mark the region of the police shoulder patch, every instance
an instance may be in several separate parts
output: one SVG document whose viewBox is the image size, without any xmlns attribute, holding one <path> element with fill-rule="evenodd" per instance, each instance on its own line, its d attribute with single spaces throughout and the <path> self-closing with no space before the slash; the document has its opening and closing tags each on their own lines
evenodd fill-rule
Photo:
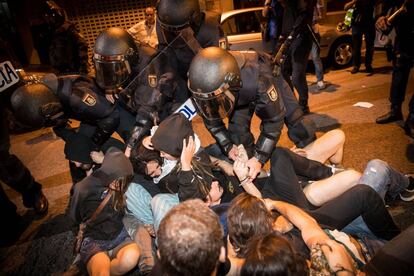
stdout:
<svg viewBox="0 0 414 276">
<path fill-rule="evenodd" d="M 148 83 L 150 87 L 155 88 L 157 85 L 157 75 L 153 74 L 149 74 L 148 77 Z"/>
<path fill-rule="evenodd" d="M 274 86 L 273 84 L 272 87 L 271 85 L 267 91 L 268 97 L 269 95 L 270 100 L 274 102 L 275 101 L 278 99 L 278 95 L 276 90 Z"/>
<path fill-rule="evenodd" d="M 82 99 L 82 100 L 86 105 L 90 106 L 94 106 L 96 104 L 96 100 L 95 97 L 88 93 L 85 93 Z"/>
</svg>

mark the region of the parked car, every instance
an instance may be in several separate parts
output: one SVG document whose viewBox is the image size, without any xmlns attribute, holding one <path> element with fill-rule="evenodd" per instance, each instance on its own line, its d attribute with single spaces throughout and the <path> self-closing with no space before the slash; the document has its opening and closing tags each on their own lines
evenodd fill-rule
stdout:
<svg viewBox="0 0 414 276">
<path fill-rule="evenodd" d="M 230 50 L 247 50 L 251 49 L 261 51 L 271 52 L 270 45 L 262 41 L 262 23 L 267 20 L 262 15 L 262 11 L 263 7 L 256 7 L 252 8 L 241 9 L 224 12 L 221 16 L 221 25 L 228 38 Z M 352 41 L 351 32 L 340 32 L 336 30 L 337 23 L 341 21 L 336 18 L 344 19 L 344 11 L 328 12 L 325 19 L 320 23 L 320 31 L 321 39 L 320 43 L 321 51 L 320 55 L 336 68 L 350 66 L 352 60 Z"/>
</svg>

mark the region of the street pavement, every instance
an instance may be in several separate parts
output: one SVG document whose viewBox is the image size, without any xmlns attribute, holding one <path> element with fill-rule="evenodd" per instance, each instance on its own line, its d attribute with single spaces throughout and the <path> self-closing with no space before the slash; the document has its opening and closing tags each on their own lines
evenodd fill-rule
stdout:
<svg viewBox="0 0 414 276">
<path fill-rule="evenodd" d="M 340 128 L 345 132 L 346 136 L 343 164 L 345 168 L 352 168 L 362 171 L 369 160 L 382 159 L 403 173 L 414 173 L 414 140 L 405 135 L 402 126 L 402 121 L 385 125 L 375 124 L 375 118 L 388 111 L 389 105 L 388 100 L 392 69 L 383 52 L 376 52 L 374 58 L 374 65 L 375 74 L 371 76 L 363 72 L 354 75 L 350 74 L 350 68 L 326 72 L 324 80 L 330 84 L 325 90 L 317 91 L 314 74 L 308 74 L 308 81 L 310 89 L 310 101 L 311 117 L 317 124 L 319 130 L 318 135 L 333 128 Z M 0 274 L 19 275 L 59 275 L 72 263 L 73 229 L 69 220 L 64 214 L 67 207 L 71 182 L 68 165 L 63 152 L 64 143 L 49 128 L 14 136 L 11 140 L 13 153 L 17 155 L 30 170 L 36 179 L 43 184 L 43 190 L 49 201 L 50 207 L 47 216 L 39 220 L 31 220 L 31 211 L 24 208 L 19 194 L 5 186 L 6 192 L 18 207 L 18 212 L 25 217 L 30 224 L 15 246 L 0 249 Z M 397 223 L 404 229 L 414 222 L 414 204 L 398 201 L 391 204 L 389 208 Z M 195 131 L 200 137 L 203 147 L 214 141 L 204 127 L 200 118 L 196 118 L 193 122 Z M 414 90 L 414 77 L 413 72 L 410 76 L 407 99 L 404 103 L 403 110 L 406 117 L 408 101 Z M 286 129 L 284 129 L 278 145 L 288 147 L 294 145 L 287 138 Z M 256 136 L 259 132 L 260 120 L 253 118 L 252 130 Z M 368 108 L 352 106 L 358 102 L 370 102 L 374 107 Z M 3 227 L 7 227 L 7 222 L 2 222 Z"/>
</svg>

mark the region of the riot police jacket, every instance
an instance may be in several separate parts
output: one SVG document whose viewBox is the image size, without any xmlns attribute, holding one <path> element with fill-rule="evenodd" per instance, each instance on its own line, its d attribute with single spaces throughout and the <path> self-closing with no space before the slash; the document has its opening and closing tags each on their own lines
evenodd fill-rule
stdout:
<svg viewBox="0 0 414 276">
<path fill-rule="evenodd" d="M 137 71 L 134 75 L 130 88 L 121 93 L 120 98 L 122 105 L 126 106 L 129 111 L 136 115 L 136 123 L 131 138 L 128 144 L 132 147 L 147 133 L 154 124 L 154 120 L 158 121 L 162 120 L 169 115 L 182 103 L 187 99 L 187 93 L 184 81 L 179 78 L 171 66 L 166 55 L 161 52 L 157 52 L 153 48 L 145 46 L 140 46 L 139 49 L 140 62 Z"/>
<path fill-rule="evenodd" d="M 191 62 L 196 53 L 182 40 L 178 39 L 173 43 L 169 45 L 169 42 L 166 37 L 166 31 L 162 29 L 158 21 L 156 23 L 156 29 L 159 42 L 158 49 L 167 53 L 170 61 L 181 77 L 186 80 L 187 78 L 187 72 Z M 200 25 L 191 25 L 192 31 L 194 32 L 194 36 L 199 47 L 204 48 L 212 46 L 220 46 L 220 43 L 226 43 L 226 39 L 220 24 L 220 15 L 213 12 L 203 12 Z"/>
<path fill-rule="evenodd" d="M 285 114 L 285 110 L 277 90 L 274 85 L 270 60 L 266 55 L 255 52 L 239 52 L 233 51 L 232 54 L 236 59 L 241 70 L 241 78 L 244 86 L 236 93 L 236 101 L 233 113 L 229 117 L 229 125 L 227 130 L 222 120 L 216 120 L 210 121 L 205 119 L 204 122 L 207 128 L 214 137 L 224 152 L 228 153 L 234 144 L 243 144 L 248 152 L 249 157 L 254 156 L 263 164 L 268 161 L 280 136 Z M 260 132 L 256 145 L 254 145 L 254 137 L 250 130 L 250 126 L 254 112 L 261 119 Z"/>
<path fill-rule="evenodd" d="M 58 78 L 58 87 L 56 93 L 62 105 L 65 118 L 72 118 L 84 122 L 90 123 L 97 126 L 91 138 L 96 147 L 95 150 L 99 150 L 99 147 L 103 145 L 117 128 L 120 121 L 119 109 L 105 98 L 104 94 L 92 79 L 77 75 L 72 75 L 68 76 L 63 76 Z M 58 126 L 61 124 L 55 122 Z"/>
<path fill-rule="evenodd" d="M 70 75 L 66 76 L 62 76 L 58 78 L 58 90 L 55 92 L 59 99 L 63 107 L 66 116 L 80 121 L 88 121 L 93 122 L 109 116 L 115 111 L 115 106 L 107 100 L 101 90 L 92 79 L 78 75 Z"/>
</svg>

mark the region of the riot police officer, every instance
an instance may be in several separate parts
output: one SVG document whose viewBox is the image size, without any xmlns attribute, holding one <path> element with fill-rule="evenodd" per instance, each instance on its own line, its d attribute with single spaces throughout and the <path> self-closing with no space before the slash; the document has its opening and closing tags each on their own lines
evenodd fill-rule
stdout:
<svg viewBox="0 0 414 276">
<path fill-rule="evenodd" d="M 53 74 L 47 74 L 41 81 L 44 83 L 36 83 L 23 86 L 17 89 L 13 94 L 11 100 L 12 106 L 16 113 L 16 117 L 28 126 L 38 127 L 53 126 L 54 132 L 60 137 L 65 140 L 64 133 L 69 131 L 67 124 L 69 119 L 75 119 L 81 122 L 79 129 L 76 131 L 83 137 L 90 140 L 84 143 L 92 146 L 87 152 L 83 153 L 88 156 L 91 150 L 99 151 L 115 130 L 125 140 L 129 138 L 129 129 L 124 129 L 120 128 L 120 116 L 118 108 L 106 99 L 101 89 L 95 84 L 93 80 L 83 76 L 75 75 L 62 76 L 58 77 Z M 80 167 L 74 166 L 74 162 L 69 162 L 69 166 L 73 184 L 77 183 L 80 178 L 84 177 L 85 171 Z M 78 144 L 79 148 L 72 148 L 67 150 L 74 151 L 78 151 L 87 147 Z"/>
<path fill-rule="evenodd" d="M 128 142 L 128 149 L 132 149 L 144 135 L 148 134 L 155 121 L 157 122 L 163 119 L 173 112 L 187 97 L 185 82 L 179 78 L 170 65 L 166 55 L 150 47 L 142 45 L 137 46 L 132 37 L 127 31 L 119 28 L 111 28 L 104 31 L 98 36 L 94 48 L 93 60 L 96 70 L 96 83 L 109 94 L 114 94 L 121 106 L 121 118 L 123 113 L 124 108 L 136 116 L 131 136 Z"/>
<path fill-rule="evenodd" d="M 217 47 L 209 47 L 199 52 L 192 61 L 189 71 L 188 87 L 192 94 L 192 98 L 197 108 L 198 113 L 202 116 L 206 127 L 214 137 L 224 153 L 231 159 L 235 160 L 237 156 L 237 149 L 234 145 L 243 144 L 248 152 L 249 158 L 250 177 L 255 178 L 261 167 L 269 158 L 280 136 L 286 114 L 291 139 L 301 147 L 305 146 L 315 139 L 315 128 L 313 123 L 307 121 L 297 103 L 294 109 L 295 99 L 288 86 L 281 76 L 275 79 L 272 74 L 271 58 L 264 54 L 251 51 L 247 52 L 227 51 Z M 253 136 L 249 128 L 254 113 L 261 119 L 260 134 L 255 146 Z M 229 118 L 229 124 L 227 130 L 222 120 L 225 116 Z M 289 112 L 285 111 L 284 100 L 289 101 Z M 291 95 L 283 99 L 283 95 Z"/>
<path fill-rule="evenodd" d="M 76 25 L 68 20 L 65 10 L 58 5 L 53 1 L 45 1 L 43 6 L 44 11 L 43 18 L 44 24 L 33 27 L 34 37 L 34 43 L 42 63 L 49 64 L 60 74 L 75 73 L 88 74 L 88 55 L 87 51 L 88 47 L 86 40 L 77 29 Z"/>
<path fill-rule="evenodd" d="M 181 77 L 186 80 L 187 78 L 187 72 L 192 59 L 200 49 L 212 46 L 219 46 L 225 49 L 227 48 L 227 40 L 221 27 L 220 22 L 220 15 L 213 12 L 201 12 L 198 0 L 160 0 L 157 5 L 157 14 L 156 27 L 159 43 L 158 47 L 160 51 L 166 51 L 172 61 L 171 62 L 176 68 Z"/>
<path fill-rule="evenodd" d="M 95 84 L 93 80 L 83 76 L 75 75 L 62 76 L 58 77 L 53 74 L 49 74 L 42 78 L 42 83 L 38 83 L 26 85 L 19 88 L 13 93 L 11 101 L 13 109 L 16 111 L 16 117 L 21 121 L 28 125 L 36 127 L 52 126 L 57 127 L 65 127 L 68 119 L 74 119 L 93 126 L 91 131 L 91 138 L 96 150 L 107 140 L 118 127 L 120 120 L 119 112 L 113 104 L 107 100 L 99 87 Z M 121 137 L 125 139 L 128 136 L 120 132 Z"/>
</svg>

